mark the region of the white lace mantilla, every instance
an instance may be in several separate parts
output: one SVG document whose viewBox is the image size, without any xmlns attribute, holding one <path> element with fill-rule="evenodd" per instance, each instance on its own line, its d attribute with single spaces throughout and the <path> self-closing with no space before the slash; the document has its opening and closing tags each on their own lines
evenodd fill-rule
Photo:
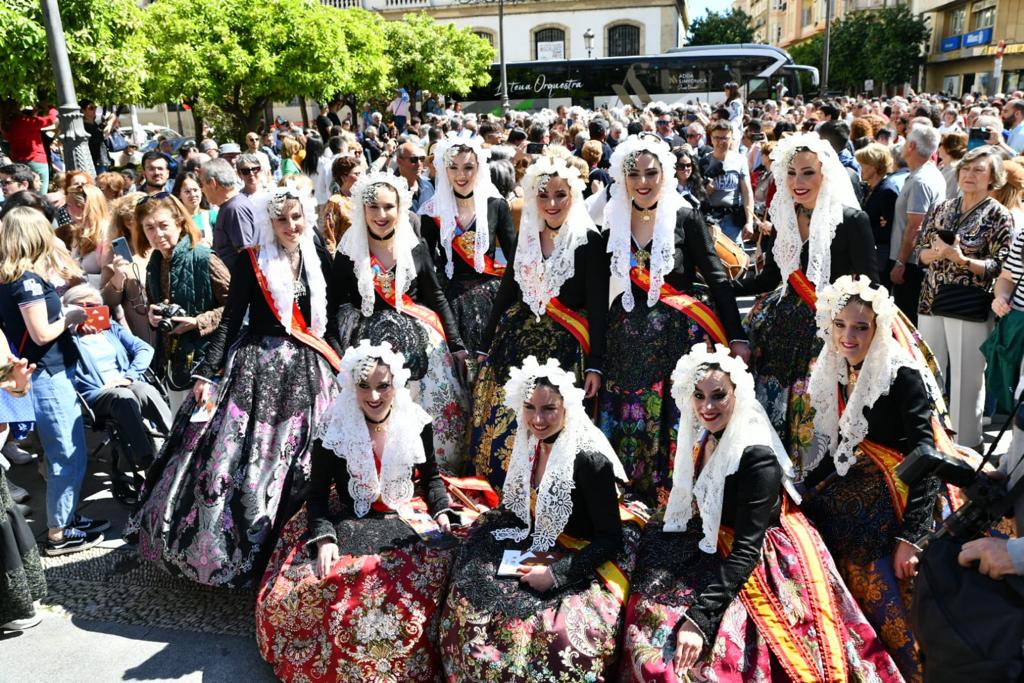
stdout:
<svg viewBox="0 0 1024 683">
<path fill-rule="evenodd" d="M 502 504 L 526 524 L 525 528 L 498 529 L 492 532 L 497 541 L 510 539 L 521 543 L 533 531 L 532 551 L 546 551 L 553 547 L 566 526 L 573 509 L 571 494 L 575 487 L 574 474 L 575 458 L 582 451 L 600 452 L 612 465 L 615 478 L 623 482 L 627 481 L 622 465 L 607 439 L 588 417 L 583 406 L 584 392 L 575 386 L 573 375 L 562 370 L 554 358 L 540 366 L 534 356 L 527 356 L 521 368 L 510 369 L 510 377 L 504 386 L 506 407 L 516 412 L 518 424 L 512 453 L 504 484 Z M 537 377 L 545 377 L 557 388 L 563 399 L 566 411 L 565 425 L 552 447 L 538 493 L 535 517 L 530 516 L 531 482 L 533 471 L 533 454 L 537 451 L 538 440 L 530 434 L 524 415 L 523 404 L 532 394 Z"/>
<path fill-rule="evenodd" d="M 409 221 L 409 211 L 412 199 L 412 195 L 404 178 L 388 173 L 374 172 L 363 174 L 353 186 L 351 225 L 339 242 L 337 252 L 346 256 L 353 262 L 361 304 L 360 309 L 363 316 L 372 316 L 375 301 L 374 278 L 368 240 L 365 207 L 372 189 L 378 185 L 386 185 L 395 190 L 398 198 L 398 218 L 391 247 L 396 260 L 394 286 L 397 311 L 402 311 L 402 295 L 407 291 L 409 284 L 416 275 L 412 252 L 419 241 Z"/>
<path fill-rule="evenodd" d="M 412 476 L 414 465 L 425 462 L 425 453 L 421 437 L 422 429 L 431 422 L 430 416 L 414 402 L 406 385 L 410 374 L 405 367 L 402 355 L 394 353 L 389 344 L 371 345 L 368 340 L 362 340 L 358 346 L 349 348 L 342 359 L 340 371 L 337 378 L 342 389 L 326 412 L 317 436 L 326 448 L 345 460 L 349 477 L 348 491 L 353 500 L 355 515 L 364 517 L 378 498 L 391 509 L 399 510 L 411 501 L 414 492 Z M 391 371 L 395 394 L 394 401 L 387 423 L 387 433 L 378 476 L 369 429 L 357 400 L 356 385 L 359 380 L 355 375 L 363 360 L 378 357 Z"/>
<path fill-rule="evenodd" d="M 470 138 L 448 137 L 434 146 L 435 194 L 419 212 L 440 219 L 440 241 L 447 258 L 445 273 L 449 279 L 453 277 L 452 241 L 456 234 L 458 213 L 457 200 L 446 172 L 454 156 L 465 148 L 471 149 L 477 161 L 477 174 L 472 190 L 476 225 L 474 247 L 474 269 L 481 274 L 484 269 L 484 258 L 489 248 L 490 234 L 487 211 L 488 198 L 500 196 L 491 179 L 487 163 L 490 157 L 490 150 L 482 147 L 482 138 Z"/>
<path fill-rule="evenodd" d="M 762 406 L 755 397 L 753 379 L 742 360 L 731 356 L 728 348 L 717 344 L 715 352 L 709 352 L 702 346 L 697 346 L 679 360 L 672 375 L 672 394 L 681 415 L 677 436 L 677 445 L 672 487 L 664 516 L 664 531 L 669 532 L 683 532 L 692 518 L 695 501 L 702 521 L 703 537 L 698 546 L 706 553 L 716 553 L 722 511 L 725 479 L 737 471 L 744 452 L 748 447 L 758 445 L 772 448 L 783 470 L 785 487 L 795 501 L 801 500 L 793 486 L 794 470 L 786 451 Z M 692 403 L 694 388 L 703 377 L 706 365 L 715 365 L 727 373 L 735 388 L 735 408 L 725 431 L 713 452 L 708 453 L 702 470 L 694 484 L 694 449 L 700 442 L 706 431 L 700 424 Z"/>
<path fill-rule="evenodd" d="M 610 254 L 611 283 L 610 302 L 621 292 L 623 309 L 630 312 L 635 304 L 630 283 L 632 197 L 627 196 L 626 179 L 628 168 L 641 153 L 648 153 L 654 155 L 662 171 L 662 183 L 659 190 L 648 266 L 651 282 L 647 298 L 647 306 L 653 306 L 658 300 L 665 277 L 675 266 L 675 230 L 678 210 L 685 204 L 675 188 L 675 158 L 666 143 L 649 135 L 640 136 L 632 135 L 618 145 L 612 155 L 610 173 L 614 181 L 611 187 L 611 196 L 604 209 L 604 227 L 610 232 L 607 250 Z"/>
<path fill-rule="evenodd" d="M 838 225 L 843 221 L 843 207 L 860 208 L 849 175 L 830 144 L 814 132 L 786 137 L 778 143 L 772 153 L 773 162 L 771 167 L 777 190 L 769 209 L 770 219 L 778 234 L 771 253 L 780 269 L 784 288 L 790 274 L 799 269 L 803 243 L 798 227 L 794 197 L 787 186 L 787 176 L 790 164 L 799 152 L 807 150 L 813 152 L 821 163 L 822 181 L 810 221 L 808 234 L 809 254 L 806 275 L 819 293 L 829 284 L 831 275 L 831 247 Z"/>
<path fill-rule="evenodd" d="M 521 290 L 524 302 L 538 318 L 545 314 L 548 302 L 559 294 L 563 284 L 574 275 L 575 251 L 585 244 L 591 232 L 596 228 L 586 209 L 582 196 L 583 184 L 578 171 L 563 159 L 541 156 L 531 165 L 523 179 L 524 203 L 514 262 L 514 277 Z M 554 249 L 547 259 L 543 258 L 540 235 L 544 227 L 537 205 L 537 195 L 541 187 L 551 175 L 561 177 L 569 183 L 572 194 L 570 211 L 554 240 Z"/>
</svg>

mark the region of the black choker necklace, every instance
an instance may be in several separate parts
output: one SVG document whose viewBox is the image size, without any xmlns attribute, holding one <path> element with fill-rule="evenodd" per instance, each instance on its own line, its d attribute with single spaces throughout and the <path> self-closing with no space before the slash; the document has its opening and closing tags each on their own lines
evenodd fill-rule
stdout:
<svg viewBox="0 0 1024 683">
<path fill-rule="evenodd" d="M 545 228 L 553 232 L 555 232 L 559 231 L 562 226 L 563 225 L 556 226 L 552 226 L 545 220 L 544 222 Z"/>
<path fill-rule="evenodd" d="M 391 230 L 387 235 L 383 236 L 379 236 L 375 233 L 371 231 L 368 231 L 368 234 L 371 239 L 382 242 L 390 240 L 395 234 L 395 230 Z"/>
<path fill-rule="evenodd" d="M 712 432 L 710 435 L 714 437 L 716 441 L 720 441 L 722 436 L 723 436 L 725 429 L 723 429 L 717 432 Z"/>
<path fill-rule="evenodd" d="M 813 212 L 813 208 L 809 209 L 801 204 L 797 204 L 797 214 L 805 216 L 809 220 L 812 216 Z"/>
<path fill-rule="evenodd" d="M 374 420 L 368 416 L 364 415 L 366 421 L 374 426 L 374 431 L 378 433 L 383 431 L 383 424 L 387 422 L 390 417 L 391 411 L 390 409 L 387 414 L 380 420 Z"/>
<path fill-rule="evenodd" d="M 465 195 L 461 194 L 453 189 L 453 193 L 456 198 L 466 200 L 464 199 L 469 199 L 473 197 L 473 191 L 471 191 Z"/>
<path fill-rule="evenodd" d="M 555 443 L 561 432 L 561 429 L 560 431 L 552 435 L 541 440 L 545 444 L 551 445 L 551 444 Z"/>
<path fill-rule="evenodd" d="M 642 208 L 638 206 L 635 200 L 631 200 L 633 209 L 641 212 L 641 220 L 644 222 L 648 222 L 652 220 L 652 215 L 656 209 L 658 203 L 656 202 L 651 206 L 647 208 Z"/>
</svg>

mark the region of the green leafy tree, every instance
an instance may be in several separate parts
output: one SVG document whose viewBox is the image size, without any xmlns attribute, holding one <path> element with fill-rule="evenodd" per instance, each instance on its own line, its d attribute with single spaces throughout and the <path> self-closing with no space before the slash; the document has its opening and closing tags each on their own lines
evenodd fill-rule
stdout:
<svg viewBox="0 0 1024 683">
<path fill-rule="evenodd" d="M 490 79 L 489 69 L 494 60 L 495 50 L 487 40 L 476 35 L 468 28 L 458 28 L 448 23 L 438 23 L 425 12 L 404 15 L 402 21 L 386 22 L 387 50 L 393 69 L 392 79 L 399 85 L 406 87 L 412 94 L 421 89 L 439 93 L 463 95 L 473 87 L 487 85 Z"/>
<path fill-rule="evenodd" d="M 107 103 L 135 102 L 142 98 L 145 69 L 145 58 L 148 42 L 142 29 L 142 12 L 133 0 L 61 0 L 60 9 L 76 93 L 80 97 Z M 5 57 L 0 63 L 0 99 L 10 98 L 22 104 L 30 104 L 38 98 L 54 99 L 56 86 L 47 47 L 41 4 L 38 0 L 0 0 L 0 53 Z"/>
<path fill-rule="evenodd" d="M 829 88 L 854 92 L 862 91 L 865 80 L 873 80 L 883 88 L 888 84 L 895 85 L 913 80 L 925 58 L 924 48 L 930 37 L 930 28 L 927 20 L 918 18 L 905 6 L 895 6 L 876 11 L 867 11 L 852 13 L 833 23 L 831 36 L 830 55 Z M 811 39 L 788 49 L 795 62 L 822 68 L 823 36 L 819 33 Z"/>
<path fill-rule="evenodd" d="M 340 92 L 382 95 L 389 86 L 390 64 L 385 52 L 384 23 L 376 14 L 357 9 L 339 10 L 311 0 L 269 0 L 260 3 L 249 0 L 160 0 L 145 8 L 147 31 L 153 37 L 154 49 L 150 52 L 148 92 L 155 101 L 179 101 L 191 105 L 199 131 L 203 114 L 228 120 L 231 135 L 239 139 L 249 130 L 256 130 L 267 104 L 300 96 L 323 101 Z"/>
<path fill-rule="evenodd" d="M 688 45 L 706 45 L 748 43 L 755 42 L 755 33 L 752 24 L 752 17 L 742 10 L 735 8 L 721 13 L 707 10 L 705 15 L 694 20 L 690 25 Z"/>
</svg>

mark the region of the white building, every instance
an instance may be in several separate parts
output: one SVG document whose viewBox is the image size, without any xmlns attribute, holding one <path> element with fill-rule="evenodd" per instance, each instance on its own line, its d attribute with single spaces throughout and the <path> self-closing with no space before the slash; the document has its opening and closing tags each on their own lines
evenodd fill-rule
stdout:
<svg viewBox="0 0 1024 683">
<path fill-rule="evenodd" d="M 504 6 L 504 44 L 507 62 L 526 61 L 538 59 L 583 59 L 597 57 L 659 54 L 683 44 L 689 21 L 685 0 L 649 0 L 638 4 L 635 0 L 506 0 Z M 321 0 L 326 4 L 341 7 L 359 7 L 380 12 L 386 19 L 397 19 L 409 12 L 424 11 L 437 20 L 472 29 L 498 47 L 498 4 L 496 0 Z M 589 55 L 584 35 L 588 31 L 594 36 Z"/>
</svg>

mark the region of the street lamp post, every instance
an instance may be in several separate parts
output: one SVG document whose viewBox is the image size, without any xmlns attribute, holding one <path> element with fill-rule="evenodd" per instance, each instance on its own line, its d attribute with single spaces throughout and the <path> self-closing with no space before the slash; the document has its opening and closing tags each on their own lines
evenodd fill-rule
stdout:
<svg viewBox="0 0 1024 683">
<path fill-rule="evenodd" d="M 829 55 L 830 47 L 831 27 L 833 12 L 833 0 L 823 0 L 826 4 L 825 29 L 823 44 L 822 72 L 821 83 L 821 96 L 826 96 L 828 89 L 829 67 Z"/>
<path fill-rule="evenodd" d="M 456 3 L 467 6 L 472 5 L 493 4 L 496 2 L 498 6 L 498 43 L 501 79 L 500 89 L 503 114 L 507 114 L 511 108 L 508 93 L 506 63 L 504 45 L 504 7 L 506 0 L 456 0 Z M 522 0 L 507 0 L 513 4 Z"/>
<path fill-rule="evenodd" d="M 585 48 L 588 54 L 588 60 L 592 57 L 593 46 L 595 35 L 591 29 L 587 28 L 583 35 Z"/>
<path fill-rule="evenodd" d="M 63 143 L 64 159 L 67 170 L 82 170 L 95 177 L 95 169 L 88 144 L 89 136 L 85 131 L 83 118 L 78 104 L 71 73 L 64 33 L 57 0 L 41 0 L 44 23 L 47 35 L 48 50 L 54 73 Z"/>
</svg>

